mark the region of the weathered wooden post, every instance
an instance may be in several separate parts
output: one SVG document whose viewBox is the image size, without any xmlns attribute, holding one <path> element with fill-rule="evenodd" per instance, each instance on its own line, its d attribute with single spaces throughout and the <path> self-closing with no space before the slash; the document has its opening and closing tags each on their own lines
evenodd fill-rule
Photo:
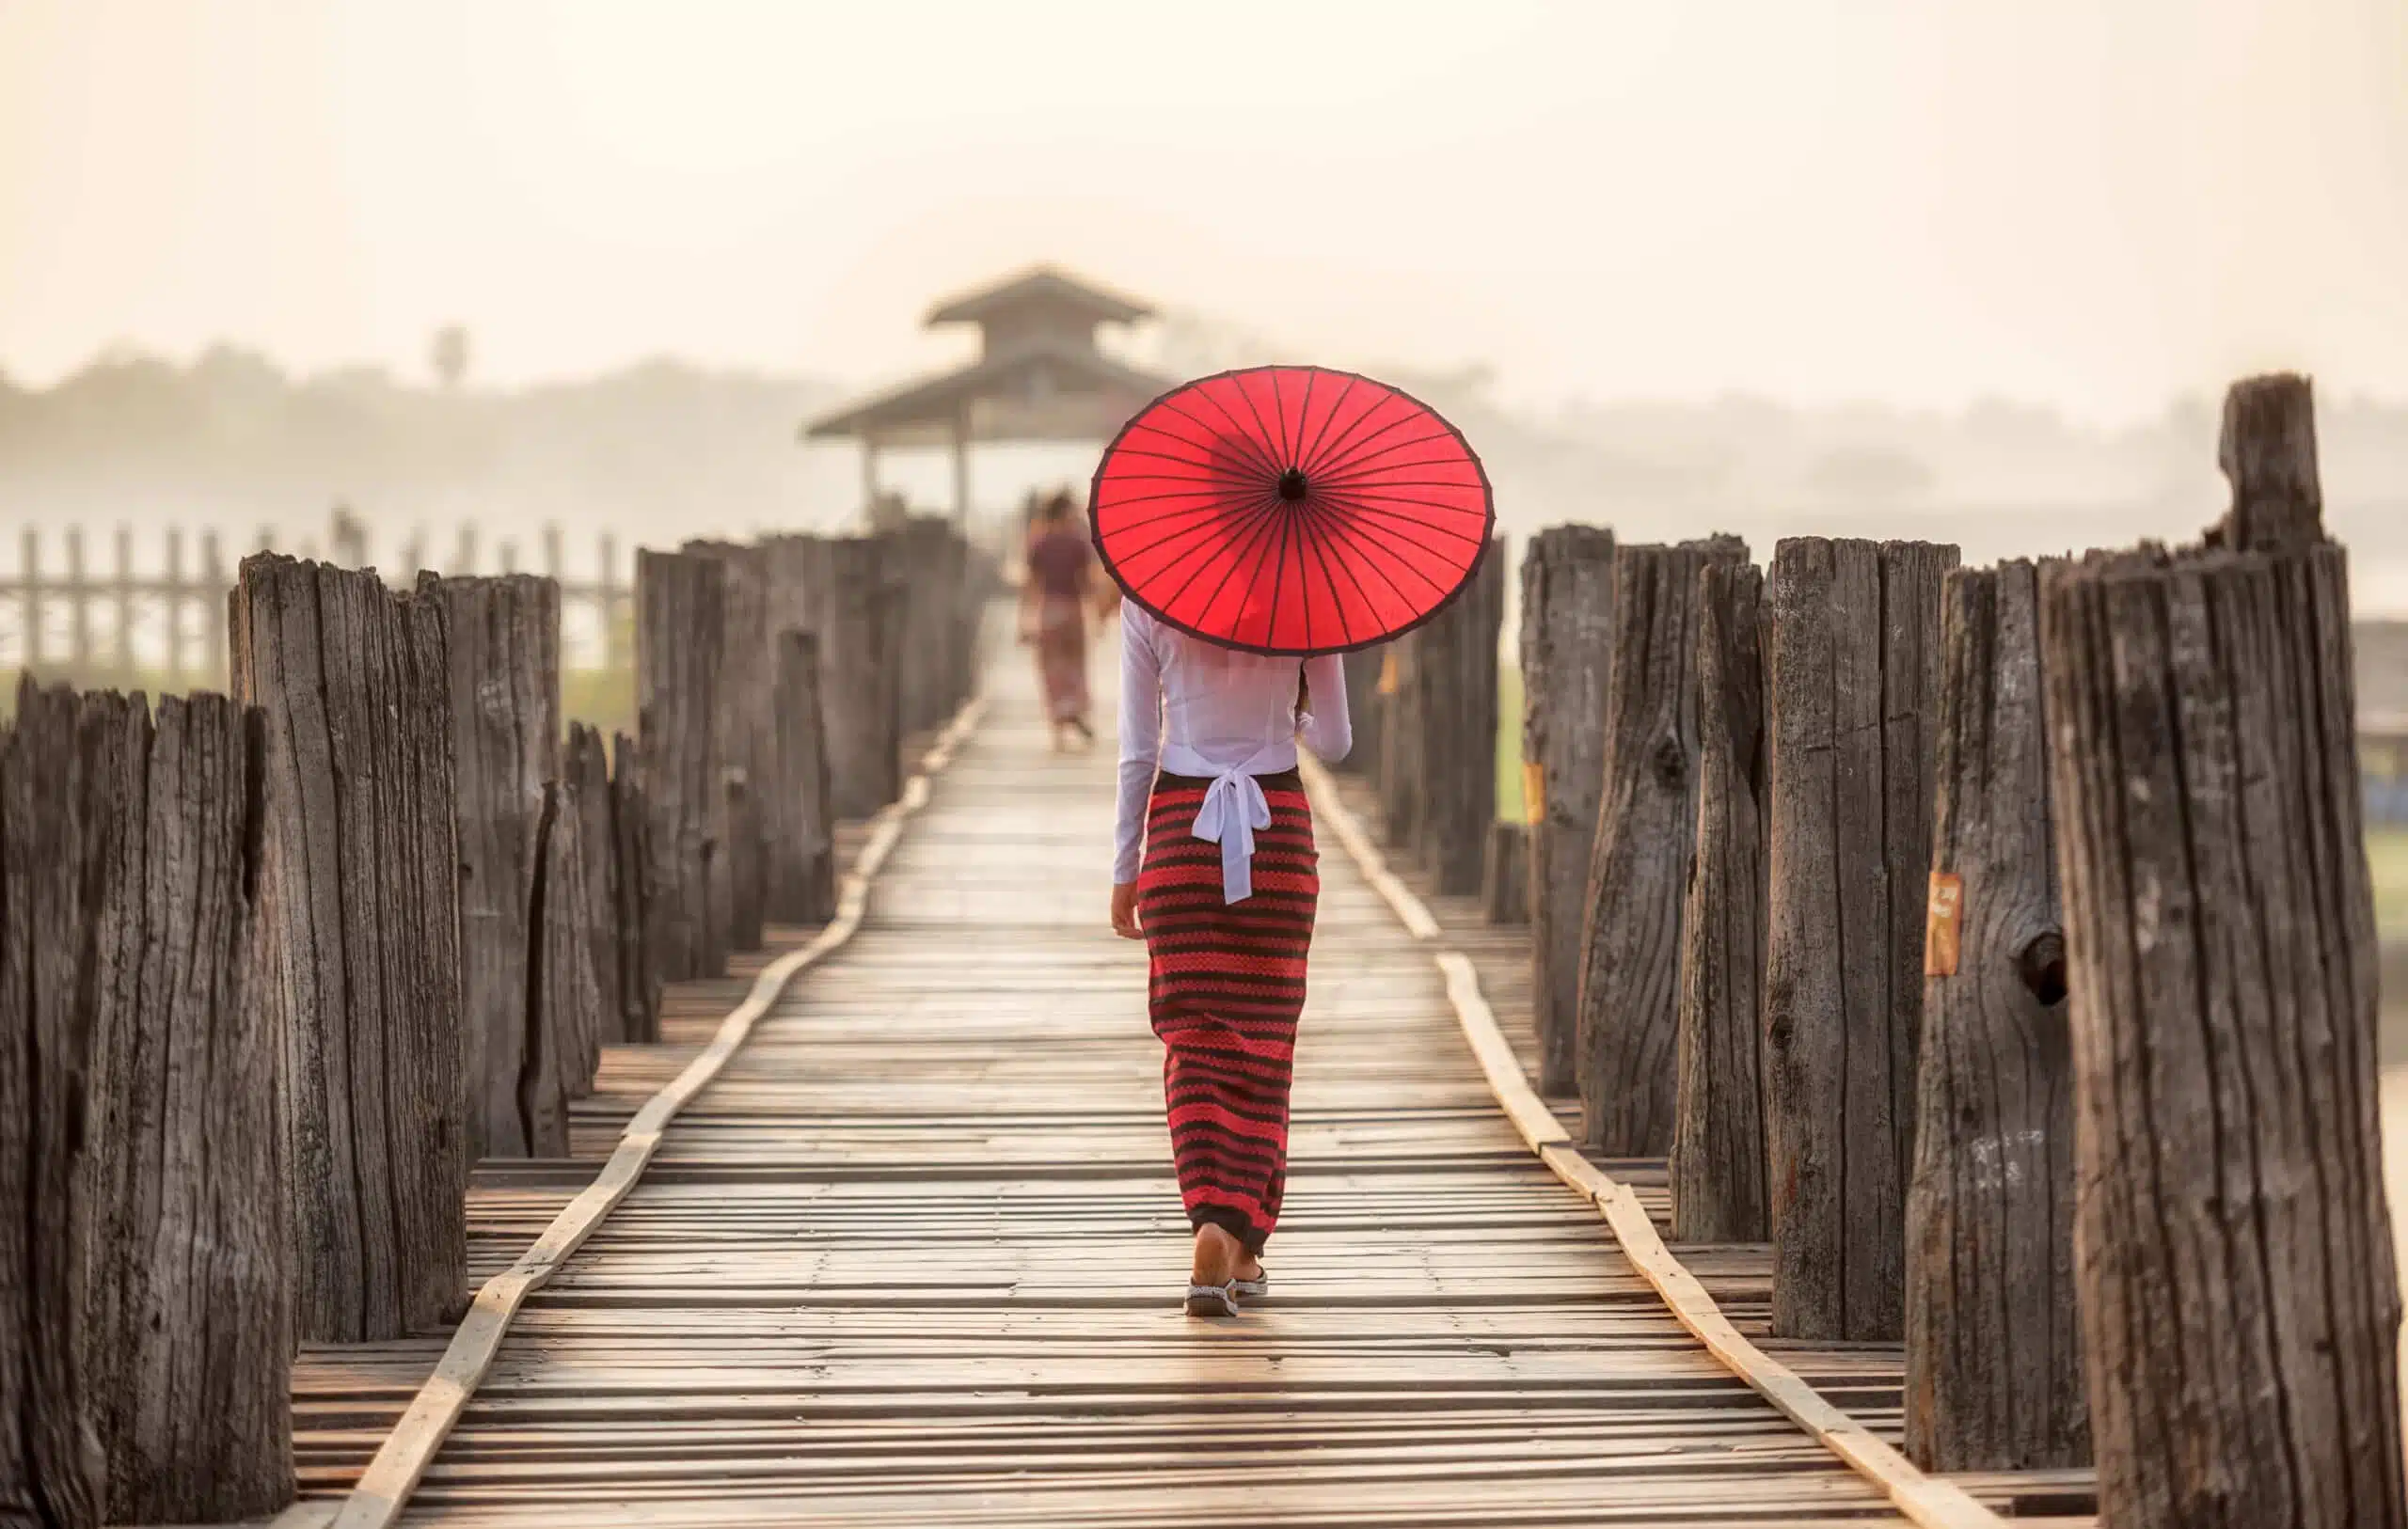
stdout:
<svg viewBox="0 0 2408 1529">
<path fill-rule="evenodd" d="M 840 818 L 867 818 L 899 796 L 901 784 L 895 594 L 886 582 L 884 543 L 877 538 L 836 538 L 823 543 L 824 582 L 817 631 L 822 667 L 822 694 L 835 809 Z"/>
<path fill-rule="evenodd" d="M 562 756 L 562 780 L 569 790 L 580 840 L 586 896 L 585 920 L 596 1001 L 594 1033 L 597 1046 L 626 1041 L 625 975 L 618 918 L 620 864 L 612 818 L 613 794 L 608 749 L 600 732 L 584 724 L 571 721 Z"/>
<path fill-rule="evenodd" d="M 2076 1267 L 2102 1523 L 2131 1529 L 2398 1529 L 2408 1521 L 2396 1366 L 2400 1305 L 2379 1149 L 2377 940 L 2362 832 L 2345 552 L 2323 536 L 2308 383 L 2281 375 L 2240 383 L 2226 399 L 2221 460 L 2233 489 L 2232 510 L 2204 548 L 2094 557 L 2046 580 L 2041 610 L 2056 845 L 2063 873 L 2076 1110 Z"/>
<path fill-rule="evenodd" d="M 1498 639 L 1503 617 L 1505 542 L 1492 539 L 1465 587 L 1448 607 L 1416 633 L 1424 771 L 1418 838 L 1422 859 L 1442 894 L 1470 896 L 1480 892 L 1490 826 L 1496 820 Z"/>
<path fill-rule="evenodd" d="M 1418 670 L 1422 660 L 1426 629 L 1404 633 L 1387 645 L 1388 661 L 1377 687 L 1382 697 L 1379 796 L 1385 843 L 1400 849 L 1418 843 L 1425 791 L 1425 741 Z"/>
<path fill-rule="evenodd" d="M 1720 561 L 1702 569 L 1694 665 L 1699 741 L 1695 849 L 1680 928 L 1675 1108 L 1669 1162 L 1674 1237 L 1688 1242 L 1757 1242 L 1769 1235 L 1761 1044 L 1767 887 L 1763 840 L 1767 779 L 1761 637 L 1763 575 L 1753 564 Z"/>
<path fill-rule="evenodd" d="M 764 549 L 734 543 L 691 541 L 680 551 L 719 560 L 725 567 L 724 633 L 715 720 L 727 793 L 727 833 L 724 857 L 728 885 L 728 938 L 733 950 L 753 951 L 761 949 L 766 875 L 762 788 L 770 772 L 771 628 L 768 625 L 770 601 L 768 559 Z"/>
<path fill-rule="evenodd" d="M 443 607 L 448 636 L 449 688 L 459 844 L 461 1000 L 470 1105 L 467 1118 L 470 1159 L 555 1156 L 520 1085 L 538 1036 L 530 1002 L 531 966 L 537 954 L 536 897 L 542 872 L 542 830 L 547 784 L 560 776 L 560 610 L 557 583 L 527 575 L 439 577 L 420 575 L 418 592 Z"/>
<path fill-rule="evenodd" d="M 561 1158 L 570 1155 L 568 1102 L 590 1092 L 599 1057 L 598 991 L 594 973 L 582 837 L 574 790 L 555 780 L 543 785 L 536 879 L 531 905 L 532 947 L 528 957 L 526 1054 L 516 1083 L 531 1157 Z"/>
<path fill-rule="evenodd" d="M 70 526 L 65 532 L 70 655 L 71 669 L 78 684 L 89 684 L 91 676 L 91 651 L 89 607 L 90 590 L 87 586 L 82 527 Z"/>
<path fill-rule="evenodd" d="M 952 708 L 953 631 L 959 605 L 958 568 L 950 552 L 958 541 L 949 517 L 913 516 L 890 540 L 890 582 L 899 584 L 904 613 L 902 645 L 897 661 L 900 725 L 907 735 L 941 725 Z"/>
<path fill-rule="evenodd" d="M 639 550 L 637 572 L 638 708 L 651 869 L 647 887 L 648 939 L 653 976 L 664 982 L 725 975 L 728 948 L 727 803 L 717 718 L 725 635 L 726 566 L 717 559 Z"/>
<path fill-rule="evenodd" d="M 117 694 L 83 696 L 65 686 L 44 688 L 21 676 L 13 725 L 0 749 L 0 1500 L 17 1506 L 21 1522 L 95 1529 L 105 1508 L 105 1467 L 87 1370 L 88 1293 L 82 1219 L 87 1171 L 85 1108 L 95 1017 L 100 932 L 110 873 L 119 859 L 128 789 L 131 706 Z"/>
<path fill-rule="evenodd" d="M 651 940 L 654 865 L 651 847 L 651 814 L 643 783 L 642 751 L 637 740 L 617 733 L 611 741 L 613 766 L 610 793 L 612 839 L 614 939 L 619 954 L 619 1000 L 623 1039 L 630 1043 L 657 1043 L 659 1039 L 660 980 L 653 957 Z"/>
<path fill-rule="evenodd" d="M 182 688 L 184 648 L 182 617 L 187 590 L 183 565 L 183 533 L 182 528 L 170 526 L 166 535 L 166 564 L 161 600 L 166 619 L 162 622 L 165 644 L 165 670 L 166 686 L 171 691 Z"/>
<path fill-rule="evenodd" d="M 836 892 L 830 770 L 820 692 L 820 667 L 817 639 L 805 632 L 789 631 L 780 634 L 775 672 L 773 772 L 768 782 L 768 917 L 784 924 L 820 923 L 833 916 Z"/>
<path fill-rule="evenodd" d="M 1346 654 L 1343 662 L 1353 730 L 1353 745 L 1347 756 L 1333 767 L 1375 781 L 1379 779 L 1381 749 L 1384 733 L 1382 716 L 1385 701 L 1377 686 L 1386 659 L 1388 645 L 1382 644 Z"/>
<path fill-rule="evenodd" d="M 40 563 L 40 542 L 38 528 L 27 527 L 21 533 L 20 595 L 21 669 L 26 672 L 36 671 L 43 661 L 42 589 Z"/>
<path fill-rule="evenodd" d="M 459 932 L 460 886 L 447 645 L 442 607 L 432 598 L 390 592 L 377 576 L 261 553 L 243 560 L 229 622 L 236 697 L 265 713 L 257 912 L 263 966 L 255 999 L 278 1036 L 285 1059 L 283 1144 L 293 1194 L 298 1336 L 345 1343 L 389 1338 L 447 1321 L 462 1308 L 465 1275 L 466 1105 Z"/>
<path fill-rule="evenodd" d="M 1909 1173 L 1940 675 L 1940 589 L 1956 550 L 1925 543 L 1786 539 L 1775 548 L 1768 641 L 1770 800 L 1766 844 L 1770 883 L 1765 1051 L 1774 1268 L 1772 1330 L 1782 1337 L 1893 1339 L 1903 1334 L 1904 1208 Z"/>
<path fill-rule="evenodd" d="M 1955 570 L 1944 582 L 1934 829 L 1927 913 L 1913 1175 L 1909 1193 L 1906 1248 L 1906 1437 L 1910 1455 L 1926 1470 L 1997 1470 L 2081 1464 L 2087 1457 L 2087 1416 L 2076 1312 L 2072 1228 L 2074 1138 L 2062 924 L 2051 827 L 2037 620 L 2037 575 L 2032 563 L 2014 560 L 1992 570 Z"/>
<path fill-rule="evenodd" d="M 1514 925 L 1529 922 L 1529 876 L 1527 859 L 1531 835 L 1529 826 L 1523 822 L 1497 821 L 1492 823 L 1485 855 L 1481 895 L 1484 915 L 1491 924 Z"/>
<path fill-rule="evenodd" d="M 1603 754 L 1611 648 L 1614 535 L 1602 528 L 1570 525 L 1544 529 L 1532 539 L 1523 560 L 1520 652 L 1525 704 L 1524 740 L 1526 814 L 1533 828 L 1529 855 L 1533 1008 L 1540 1050 L 1540 1090 L 1554 1096 L 1575 1091 L 1581 945 L 1587 904 L 1586 891 L 1604 769 Z"/>
<path fill-rule="evenodd" d="M 1673 545 L 1622 545 L 1615 551 L 1611 650 L 1597 828 L 1591 850 L 1579 961 L 1578 1082 L 1589 1147 L 1608 1156 L 1661 1156 L 1671 1145 L 1677 1080 L 1677 1012 L 1681 916 L 1695 842 L 1699 733 L 1694 677 L 1700 572 L 1709 561 L 1747 562 L 1746 544 L 1735 537 L 1719 536 Z"/>
<path fill-rule="evenodd" d="M 94 1421 L 108 1465 L 107 1522 L 183 1523 L 268 1517 L 294 1497 L 289 1373 L 293 1349 L 292 1265 L 278 1135 L 279 1040 L 254 992 L 251 853 L 261 825 L 254 776 L 264 742 L 256 715 L 215 694 L 162 698 L 154 730 L 136 697 L 128 710 L 128 792 L 118 855 L 103 901 L 88 1098 L 86 1270 L 90 1299 L 85 1345 Z"/>
</svg>

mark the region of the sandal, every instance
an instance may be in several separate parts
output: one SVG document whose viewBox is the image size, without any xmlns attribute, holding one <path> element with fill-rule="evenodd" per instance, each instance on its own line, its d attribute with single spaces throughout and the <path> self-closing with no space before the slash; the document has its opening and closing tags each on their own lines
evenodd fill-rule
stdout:
<svg viewBox="0 0 2408 1529">
<path fill-rule="evenodd" d="M 1266 1297 L 1269 1283 L 1267 1268 L 1253 1278 L 1237 1277 L 1232 1280 L 1232 1286 L 1240 1297 L 1250 1300 L 1259 1300 Z"/>
<path fill-rule="evenodd" d="M 1189 1285 L 1183 1307 L 1189 1316 L 1207 1317 L 1234 1317 L 1241 1314 L 1239 1299 L 1240 1282 L 1233 1280 L 1223 1285 Z"/>
</svg>

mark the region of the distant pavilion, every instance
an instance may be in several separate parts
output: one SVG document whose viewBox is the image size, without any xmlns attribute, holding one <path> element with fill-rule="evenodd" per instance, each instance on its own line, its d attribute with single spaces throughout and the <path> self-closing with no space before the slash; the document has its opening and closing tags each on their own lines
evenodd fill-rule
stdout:
<svg viewBox="0 0 2408 1529">
<path fill-rule="evenodd" d="M 1108 440 L 1145 404 L 1173 386 L 1175 381 L 1123 365 L 1099 351 L 1096 332 L 1104 323 L 1127 324 L 1152 316 L 1153 308 L 1050 267 L 1041 265 L 975 292 L 937 304 L 924 324 L 977 323 L 983 336 L 980 358 L 962 369 L 912 382 L 856 402 L 806 424 L 805 440 L 855 439 L 862 449 L 864 503 L 878 502 L 878 459 L 882 450 L 949 447 L 952 454 L 955 515 L 964 519 L 969 512 L 969 449 L 975 442 Z"/>
</svg>

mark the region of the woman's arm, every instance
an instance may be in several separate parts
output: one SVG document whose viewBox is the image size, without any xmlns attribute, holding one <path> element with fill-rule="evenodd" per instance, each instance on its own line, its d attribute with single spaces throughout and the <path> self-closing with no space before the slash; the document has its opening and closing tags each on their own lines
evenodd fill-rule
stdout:
<svg viewBox="0 0 2408 1529">
<path fill-rule="evenodd" d="M 1134 883 L 1140 872 L 1146 814 L 1153 781 L 1159 767 L 1162 692 L 1159 659 L 1151 640 L 1150 624 L 1133 609 L 1123 614 L 1117 797 L 1113 880 L 1117 887 Z"/>
<path fill-rule="evenodd" d="M 1309 696 L 1310 710 L 1299 717 L 1299 735 L 1309 749 L 1321 760 L 1332 763 L 1343 759 L 1351 749 L 1352 736 L 1342 655 L 1322 654 L 1305 660 L 1301 680 Z"/>
</svg>

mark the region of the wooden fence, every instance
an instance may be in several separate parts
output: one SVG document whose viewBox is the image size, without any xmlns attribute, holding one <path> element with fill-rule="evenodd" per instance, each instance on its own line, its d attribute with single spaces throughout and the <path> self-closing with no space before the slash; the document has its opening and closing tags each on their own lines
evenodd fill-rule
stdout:
<svg viewBox="0 0 2408 1529">
<path fill-rule="evenodd" d="M 1907 1448 L 1925 1468 L 1966 1472 L 2097 1463 L 2099 1521 L 2122 1529 L 2408 1526 L 2397 1368 L 2400 1304 L 2378 1143 L 2377 942 L 2363 832 L 2401 747 L 2354 716 L 2345 556 L 2324 534 L 2307 383 L 2272 376 L 2232 388 L 2220 454 L 2233 499 L 2202 545 L 1958 570 L 1953 546 L 1789 538 L 1761 575 L 1731 541 L 1635 547 L 1588 527 L 1542 532 L 1523 573 L 1528 827 L 1491 834 L 1484 897 L 1496 919 L 1537 918 L 1531 969 L 1545 1086 L 1579 1095 L 1590 1151 L 1668 1158 L 1677 1236 L 1773 1245 L 1771 1329 L 1778 1337 L 1905 1342 Z M 1467 891 L 1463 829 L 1493 781 L 1458 736 L 1493 703 L 1495 627 L 1474 594 L 1453 614 L 1358 660 L 1366 756 L 1391 842 L 1450 891 Z"/>
<path fill-rule="evenodd" d="M 289 1374 L 294 1343 L 389 1340 L 457 1320 L 465 1294 L 467 1173 L 477 1157 L 565 1157 L 569 1101 L 591 1089 L 604 1044 L 656 1040 L 661 981 L 724 974 L 728 952 L 762 946 L 765 916 L 814 922 L 832 915 L 834 800 L 871 812 L 895 798 L 906 735 L 937 724 L 967 698 L 994 568 L 940 522 L 863 538 L 795 538 L 643 555 L 635 640 L 645 685 L 638 733 L 611 740 L 561 722 L 561 586 L 538 575 L 433 575 L 398 590 L 372 572 L 261 551 L 245 559 L 219 610 L 232 693 L 141 698 L 21 680 L 13 723 L 0 738 L 0 1247 L 14 1272 L 0 1281 L 0 1515 L 69 1528 L 268 1517 L 294 1496 Z M 740 622 L 725 593 L 737 567 L 762 575 Z"/>
<path fill-rule="evenodd" d="M 81 684 L 147 685 L 177 691 L 188 683 L 223 686 L 227 681 L 226 601 L 234 585 L 225 537 L 216 528 L 158 530 L 151 556 L 140 556 L 131 528 L 115 529 L 106 568 L 102 567 L 80 526 L 52 531 L 26 526 L 19 533 L 16 571 L 0 581 L 0 665 Z M 460 526 L 450 549 L 433 561 L 423 534 L 400 542 L 391 566 L 374 564 L 365 525 L 339 511 L 323 536 L 289 542 L 268 528 L 253 533 L 252 550 L 294 550 L 306 560 L 315 560 L 322 544 L 328 562 L 353 569 L 375 565 L 397 586 L 409 583 L 420 569 L 437 567 L 450 575 L 537 573 L 556 585 L 563 612 L 564 657 L 572 669 L 626 669 L 633 596 L 619 539 L 609 532 L 596 533 L 588 573 L 570 577 L 563 533 L 557 524 L 543 528 L 533 566 L 522 571 L 516 543 L 498 540 L 489 554 L 476 526 Z"/>
</svg>

